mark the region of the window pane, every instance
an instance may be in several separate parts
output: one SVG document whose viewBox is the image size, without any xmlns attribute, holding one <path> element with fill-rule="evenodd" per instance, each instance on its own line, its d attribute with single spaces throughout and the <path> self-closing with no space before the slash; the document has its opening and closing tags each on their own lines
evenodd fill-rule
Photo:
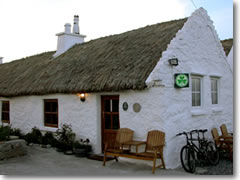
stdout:
<svg viewBox="0 0 240 180">
<path fill-rule="evenodd" d="M 119 100 L 112 100 L 112 112 L 119 112 Z"/>
<path fill-rule="evenodd" d="M 196 79 L 193 78 L 192 81 L 192 91 L 196 91 Z"/>
<path fill-rule="evenodd" d="M 105 114 L 105 129 L 111 129 L 111 115 Z"/>
<path fill-rule="evenodd" d="M 196 106 L 195 103 L 195 93 L 192 93 L 192 106 Z"/>
<path fill-rule="evenodd" d="M 211 90 L 213 91 L 217 91 L 217 80 L 215 79 L 211 79 Z"/>
<path fill-rule="evenodd" d="M 9 121 L 10 117 L 9 119 L 9 113 L 3 112 L 2 113 L 2 120 Z"/>
<path fill-rule="evenodd" d="M 112 116 L 113 120 L 113 129 L 119 129 L 119 116 L 118 115 L 114 115 Z"/>
<path fill-rule="evenodd" d="M 217 93 L 212 93 L 212 104 L 218 104 Z"/>
<path fill-rule="evenodd" d="M 111 112 L 110 109 L 111 111 L 110 105 L 111 107 L 111 100 L 105 100 L 104 104 L 105 102 L 105 112 Z"/>
<path fill-rule="evenodd" d="M 45 102 L 45 112 L 51 112 L 51 103 L 49 102 Z"/>
<path fill-rule="evenodd" d="M 216 79 L 211 79 L 211 92 L 212 104 L 218 104 L 218 80 Z"/>
<path fill-rule="evenodd" d="M 201 79 L 199 78 L 193 77 L 192 80 L 192 106 L 201 106 Z"/>
<path fill-rule="evenodd" d="M 9 102 L 5 101 L 3 101 L 2 104 L 2 111 L 9 111 Z"/>
<path fill-rule="evenodd" d="M 51 105 L 51 112 L 58 112 L 58 106 L 57 102 L 52 102 Z"/>
<path fill-rule="evenodd" d="M 196 93 L 195 95 L 196 101 L 195 99 L 195 104 L 196 106 L 200 106 L 201 104 L 200 93 Z"/>
</svg>

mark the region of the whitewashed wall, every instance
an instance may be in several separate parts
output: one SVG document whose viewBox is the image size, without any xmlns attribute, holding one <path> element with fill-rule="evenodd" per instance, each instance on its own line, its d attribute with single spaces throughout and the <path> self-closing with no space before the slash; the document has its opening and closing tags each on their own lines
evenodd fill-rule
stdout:
<svg viewBox="0 0 240 180">
<path fill-rule="evenodd" d="M 229 130 L 232 131 L 233 127 L 233 78 L 230 67 L 227 62 L 223 49 L 210 19 L 205 10 L 201 8 L 193 13 L 192 15 L 187 21 L 182 29 L 177 33 L 176 37 L 172 40 L 167 49 L 162 55 L 161 59 L 151 74 L 147 81 L 149 86 L 153 86 L 154 80 L 160 82 L 164 87 L 163 97 L 160 103 L 167 102 L 165 109 L 162 109 L 163 113 L 160 115 L 165 121 L 166 142 L 165 154 L 166 164 L 168 168 L 174 168 L 181 164 L 179 156 L 181 146 L 183 146 L 185 142 L 184 137 L 176 137 L 175 134 L 180 132 L 198 128 L 205 128 L 209 129 L 208 136 L 211 137 L 210 131 L 213 127 L 217 127 L 220 133 L 219 127 L 222 123 L 226 123 Z M 191 88 L 179 89 L 175 89 L 173 86 L 174 78 L 173 73 L 189 73 L 192 75 L 198 75 L 202 76 L 203 84 L 202 94 L 203 92 L 202 105 L 200 108 L 192 108 L 191 103 Z M 211 85 L 210 78 L 211 76 L 218 77 L 220 82 L 219 95 L 219 105 L 211 105 Z M 169 66 L 168 59 L 175 57 L 179 59 L 179 65 L 175 67 Z"/>
<path fill-rule="evenodd" d="M 58 128 L 48 127 L 44 126 L 44 99 L 58 99 L 59 113 L 59 128 L 62 126 L 60 125 L 65 123 L 73 125 L 72 126 L 73 131 L 77 134 L 77 138 L 89 138 L 92 144 L 98 144 L 97 141 L 97 113 L 98 113 L 97 109 L 98 107 L 96 95 L 92 94 L 87 94 L 86 101 L 84 102 L 80 101 L 80 98 L 76 95 L 69 95 L 55 94 L 57 95 L 35 96 L 26 96 L 7 99 L 10 101 L 10 124 L 15 128 L 19 128 L 25 133 L 30 132 L 33 127 L 35 126 L 41 130 L 46 131 L 50 131 L 55 132 Z M 4 100 L 1 97 L 0 100 Z M 94 146 L 95 151 L 96 146 Z"/>
</svg>

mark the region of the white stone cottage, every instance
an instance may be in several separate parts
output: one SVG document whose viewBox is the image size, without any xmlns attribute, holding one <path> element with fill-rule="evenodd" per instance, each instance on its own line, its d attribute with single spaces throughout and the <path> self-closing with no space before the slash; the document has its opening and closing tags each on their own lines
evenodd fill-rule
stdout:
<svg viewBox="0 0 240 180">
<path fill-rule="evenodd" d="M 198 128 L 207 128 L 209 137 L 211 128 L 215 127 L 219 128 L 222 123 L 226 123 L 229 130 L 233 129 L 233 75 L 226 59 L 225 53 L 212 22 L 204 9 L 200 8 L 187 18 L 157 24 L 119 34 L 84 42 L 84 36 L 79 34 L 79 30 L 75 27 L 72 33 L 69 24 L 65 24 L 65 32 L 57 34 L 59 38 L 57 52 L 47 52 L 0 65 L 0 94 L 2 122 L 9 123 L 14 127 L 21 128 L 25 133 L 35 126 L 44 131 L 54 131 L 64 123 L 71 124 L 74 132 L 81 138 L 90 138 L 95 153 L 102 153 L 103 141 L 121 127 L 127 127 L 134 130 L 134 139 L 145 140 L 149 130 L 157 129 L 166 132 L 166 144 L 164 150 L 165 163 L 167 168 L 174 168 L 180 165 L 179 152 L 185 141 L 184 137 L 175 137 L 177 133 Z M 184 79 L 183 83 L 175 84 L 175 77 L 179 74 Z M 170 60 L 174 62 L 179 64 L 170 64 Z M 78 37 L 75 41 L 73 36 Z M 175 86 L 186 86 L 181 88 Z"/>
</svg>

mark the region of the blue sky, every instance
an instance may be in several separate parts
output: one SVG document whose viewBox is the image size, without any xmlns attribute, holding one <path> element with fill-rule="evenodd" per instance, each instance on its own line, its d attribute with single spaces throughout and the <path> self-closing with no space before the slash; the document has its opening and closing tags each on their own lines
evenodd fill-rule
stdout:
<svg viewBox="0 0 240 180">
<path fill-rule="evenodd" d="M 207 10 L 209 15 L 213 21 L 218 34 L 221 40 L 222 39 L 233 38 L 233 1 L 231 0 L 192 0 L 197 7 L 197 8 L 202 7 Z M 193 4 L 192 7 L 189 9 L 187 10 L 191 12 L 194 8 Z M 191 2 L 191 0 L 188 1 Z M 184 1 L 186 0 L 182 0 Z"/>
<path fill-rule="evenodd" d="M 215 27 L 220 39 L 233 38 L 233 4 L 232 0 L 100 0 L 25 0 L 0 0 L 0 20 L 1 24 L 0 33 L 0 57 L 4 57 L 3 62 L 8 62 L 17 59 L 48 51 L 52 51 L 56 50 L 57 42 L 57 38 L 55 34 L 64 31 L 64 23 L 73 23 L 73 15 L 79 15 L 80 21 L 80 33 L 87 36 L 86 41 L 114 34 L 116 34 L 153 24 L 171 20 L 178 19 L 190 16 L 195 9 L 192 2 L 193 1 L 199 9 L 200 6 L 207 10 L 209 15 L 214 22 Z"/>
</svg>

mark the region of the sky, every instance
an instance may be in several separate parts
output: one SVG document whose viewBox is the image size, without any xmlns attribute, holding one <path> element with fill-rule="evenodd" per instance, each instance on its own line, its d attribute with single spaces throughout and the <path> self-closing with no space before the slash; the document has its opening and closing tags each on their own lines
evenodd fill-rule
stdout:
<svg viewBox="0 0 240 180">
<path fill-rule="evenodd" d="M 80 33 L 86 35 L 86 41 L 139 28 L 144 26 L 171 20 L 178 19 L 190 16 L 197 8 L 204 7 L 213 21 L 217 32 L 221 40 L 233 37 L 233 0 L 120 0 L 45 0 L 0 0 L 0 57 L 3 57 L 3 63 L 48 51 L 52 51 L 56 50 L 57 44 L 57 38 L 56 33 L 63 32 L 65 23 L 69 23 L 73 24 L 73 15 L 79 15 Z"/>
</svg>

